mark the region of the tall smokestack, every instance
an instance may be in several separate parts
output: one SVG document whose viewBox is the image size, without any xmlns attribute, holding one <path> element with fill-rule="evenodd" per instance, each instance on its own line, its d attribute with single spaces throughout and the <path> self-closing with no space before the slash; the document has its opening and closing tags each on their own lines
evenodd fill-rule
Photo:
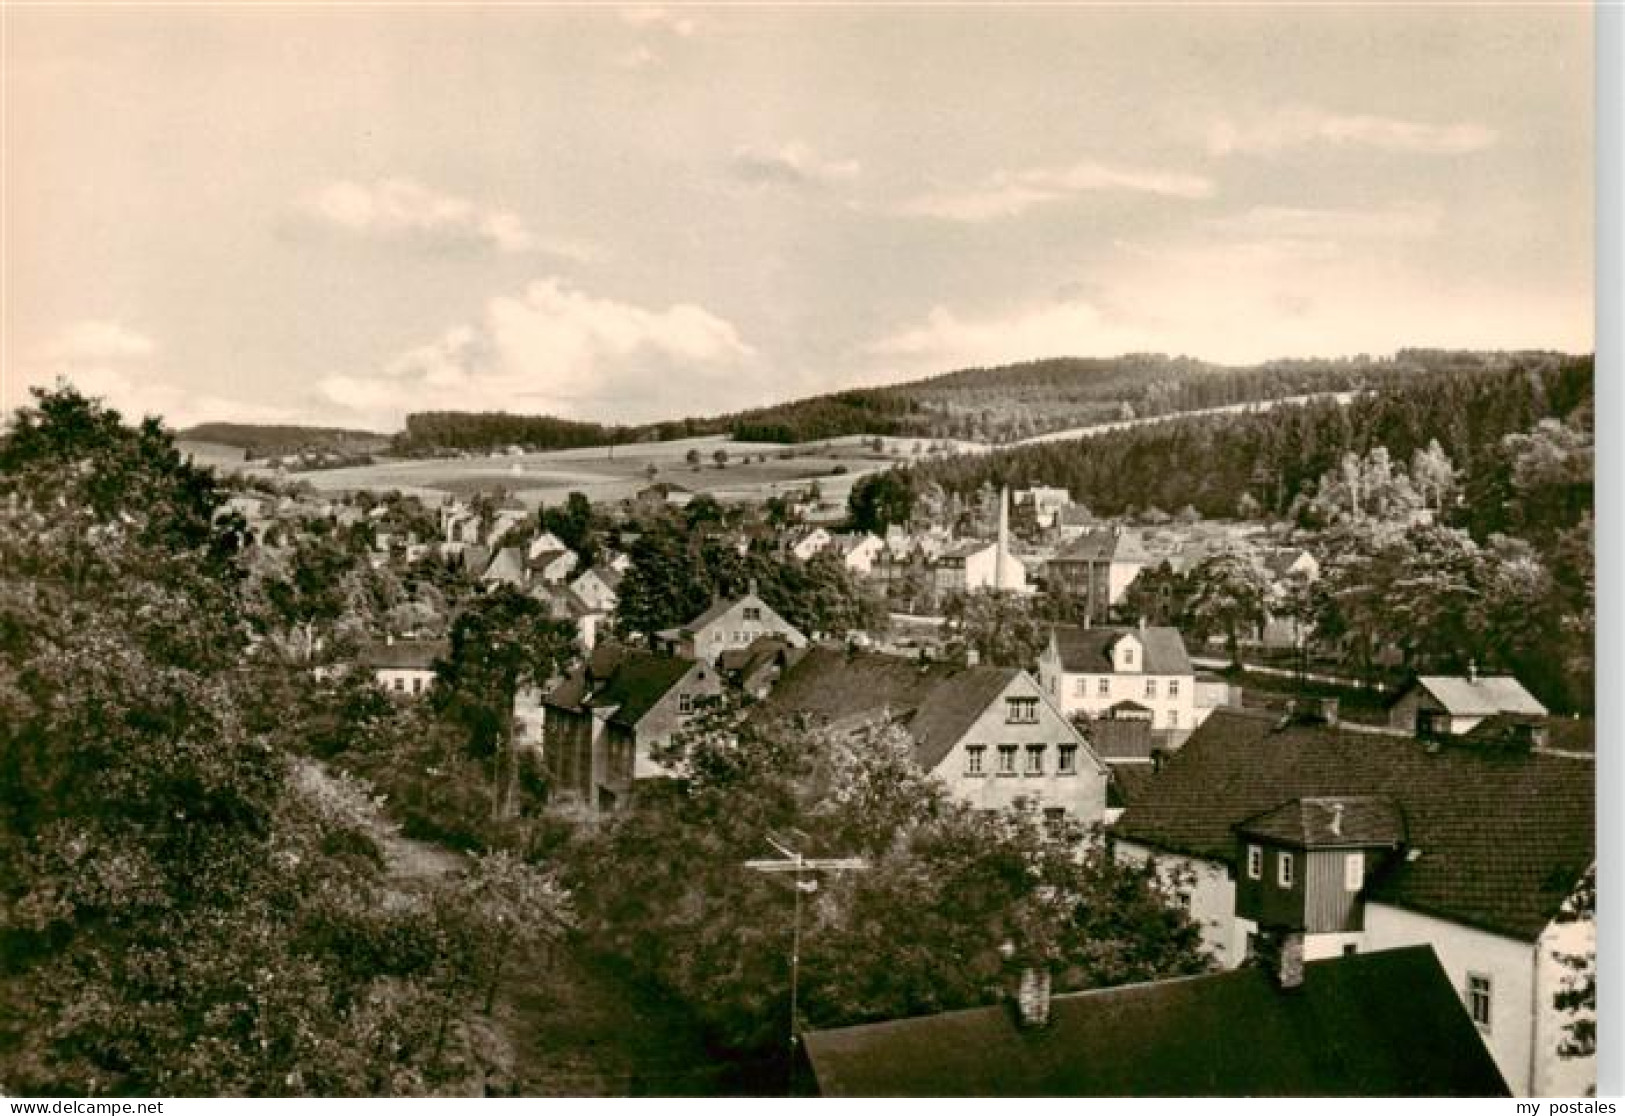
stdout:
<svg viewBox="0 0 1625 1116">
<path fill-rule="evenodd" d="M 1008 582 L 1007 572 L 1008 564 L 1007 556 L 1009 551 L 1008 502 L 1008 487 L 1000 489 L 997 540 L 995 578 L 995 589 L 1006 589 Z"/>
</svg>

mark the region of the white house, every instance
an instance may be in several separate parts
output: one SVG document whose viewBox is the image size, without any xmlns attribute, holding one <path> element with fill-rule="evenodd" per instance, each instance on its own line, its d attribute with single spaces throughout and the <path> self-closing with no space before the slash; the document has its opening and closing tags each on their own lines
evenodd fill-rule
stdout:
<svg viewBox="0 0 1625 1116">
<path fill-rule="evenodd" d="M 1086 741 L 1028 673 L 1014 668 L 917 663 L 897 656 L 813 648 L 786 669 L 771 694 L 754 715 L 766 723 L 785 716 L 838 731 L 889 721 L 903 728 L 913 741 L 918 765 L 946 783 L 955 797 L 980 809 L 998 810 L 1022 804 L 1042 811 L 1051 822 L 1067 818 L 1089 826 L 1104 816 L 1108 771 Z"/>
<path fill-rule="evenodd" d="M 1546 716 L 1547 709 L 1512 676 L 1482 675 L 1471 669 L 1466 676 L 1420 676 L 1396 698 L 1389 711 L 1389 726 L 1397 730 L 1422 734 L 1466 734 L 1487 718 L 1499 714 L 1513 714 L 1538 717 Z"/>
<path fill-rule="evenodd" d="M 1055 627 L 1039 661 L 1039 678 L 1046 692 L 1069 717 L 1081 714 L 1091 717 L 1149 717 L 1153 729 L 1170 744 L 1197 726 L 1211 708 L 1198 704 L 1195 672 L 1179 631 L 1169 627 L 1105 628 Z"/>
<path fill-rule="evenodd" d="M 822 527 L 812 527 L 801 531 L 789 542 L 788 549 L 789 554 L 803 561 L 810 559 L 827 548 L 832 544 L 834 537 L 828 530 Z"/>
<path fill-rule="evenodd" d="M 618 602 L 618 594 L 622 576 L 620 572 L 608 565 L 595 565 L 579 575 L 570 584 L 571 589 L 589 606 L 604 613 L 613 612 Z"/>
<path fill-rule="evenodd" d="M 1307 959 L 1425 944 L 1432 946 L 1511 1088 L 1520 1095 L 1579 1096 L 1595 1083 L 1594 1060 L 1563 1057 L 1559 1050 L 1572 1019 L 1555 1002 L 1574 974 L 1562 957 L 1595 958 L 1595 927 L 1591 919 L 1568 917 L 1576 891 L 1595 859 L 1595 763 L 1588 751 L 1547 746 L 1541 727 L 1521 718 L 1501 718 L 1463 737 L 1431 740 L 1328 721 L 1226 709 L 1216 711 L 1125 810 L 1112 831 L 1118 856 L 1155 859 L 1172 879 L 1184 875 L 1191 913 L 1203 925 L 1206 944 L 1224 967 L 1237 966 L 1274 933 L 1297 934 Z"/>
<path fill-rule="evenodd" d="M 393 695 L 418 696 L 429 690 L 435 681 L 434 663 L 449 656 L 450 644 L 443 640 L 407 641 L 390 638 L 383 642 L 373 643 L 361 648 L 359 663 L 372 673 L 378 686 Z"/>
<path fill-rule="evenodd" d="M 806 647 L 807 637 L 786 621 L 757 595 L 753 585 L 747 593 L 736 599 L 718 602 L 693 620 L 679 628 L 658 632 L 657 642 L 665 649 L 681 657 L 713 664 L 725 650 L 746 648 L 763 636 L 780 636 L 792 647 Z"/>
<path fill-rule="evenodd" d="M 861 576 L 870 574 L 875 564 L 885 552 L 886 547 L 883 540 L 871 533 L 835 535 L 831 547 L 847 569 Z"/>
<path fill-rule="evenodd" d="M 1023 562 L 1008 553 L 1004 554 L 1001 578 L 1000 545 L 995 541 L 965 540 L 948 547 L 935 560 L 933 566 L 936 590 L 940 593 L 973 591 L 983 589 L 997 589 L 1023 591 L 1027 588 L 1026 570 Z"/>
</svg>

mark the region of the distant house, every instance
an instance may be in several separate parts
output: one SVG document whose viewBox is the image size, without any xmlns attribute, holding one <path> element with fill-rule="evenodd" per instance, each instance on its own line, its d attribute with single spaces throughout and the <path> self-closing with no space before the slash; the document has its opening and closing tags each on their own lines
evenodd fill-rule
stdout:
<svg viewBox="0 0 1625 1116">
<path fill-rule="evenodd" d="M 794 648 L 807 645 L 807 637 L 781 617 L 757 595 L 753 586 L 746 594 L 736 599 L 718 602 L 695 619 L 679 628 L 658 632 L 657 642 L 662 648 L 682 658 L 714 663 L 724 650 L 746 648 L 764 636 L 780 636 Z"/>
<path fill-rule="evenodd" d="M 393 695 L 419 696 L 432 687 L 436 677 L 434 662 L 449 657 L 450 645 L 446 640 L 409 641 L 392 639 L 367 645 L 360 650 L 359 661 L 363 668 L 369 670 L 380 687 Z"/>
<path fill-rule="evenodd" d="M 737 690 L 759 700 L 766 698 L 784 671 L 804 654 L 805 649 L 793 647 L 785 638 L 776 635 L 761 637 L 745 648 L 724 650 L 718 657 L 716 665 L 726 680 Z"/>
<path fill-rule="evenodd" d="M 522 590 L 529 582 L 528 572 L 520 549 L 516 547 L 504 547 L 492 557 L 480 576 L 481 583 L 486 586 L 506 584 Z"/>
<path fill-rule="evenodd" d="M 547 584 L 564 584 L 580 562 L 575 553 L 567 550 L 550 550 L 532 554 L 526 564 L 528 574 L 533 578 Z"/>
<path fill-rule="evenodd" d="M 1017 490 L 1012 494 L 1016 506 L 1030 506 L 1033 510 L 1034 518 L 1039 526 L 1046 529 L 1054 526 L 1061 511 L 1072 506 L 1070 492 L 1064 488 L 1044 486 L 1037 486 L 1030 488 Z"/>
<path fill-rule="evenodd" d="M 847 569 L 861 576 L 869 576 L 875 564 L 885 554 L 885 543 L 878 536 L 868 533 L 835 535 L 830 547 Z"/>
<path fill-rule="evenodd" d="M 638 780 L 663 777 L 667 774 L 650 754 L 653 748 L 670 740 L 673 733 L 723 687 L 719 673 L 708 664 L 606 644 L 596 649 L 586 662 L 545 696 L 545 760 L 553 801 L 597 815 L 627 804 Z"/>
<path fill-rule="evenodd" d="M 1398 695 L 1388 711 L 1391 728 L 1420 735 L 1461 734 L 1468 732 L 1485 719 L 1500 714 L 1518 714 L 1544 717 L 1548 710 L 1512 676 L 1481 675 L 1472 670 L 1465 676 L 1421 676 Z"/>
<path fill-rule="evenodd" d="M 1307 959 L 1430 944 L 1512 1090 L 1521 1095 L 1581 1096 L 1594 1080 L 1593 1060 L 1558 1056 L 1568 1018 L 1555 1001 L 1572 976 L 1563 956 L 1595 957 L 1595 922 L 1563 916 L 1595 857 L 1595 757 L 1571 743 L 1563 749 L 1545 747 L 1537 734 L 1512 731 L 1486 739 L 1463 736 L 1430 740 L 1328 720 L 1221 709 L 1193 734 L 1116 821 L 1112 833 L 1118 856 L 1147 859 L 1187 881 L 1189 907 L 1213 953 L 1227 968 L 1238 965 L 1281 933 L 1299 936 Z"/>
<path fill-rule="evenodd" d="M 529 541 L 526 548 L 526 559 L 534 559 L 549 552 L 555 552 L 566 551 L 570 549 L 557 535 L 550 531 L 544 530 Z"/>
<path fill-rule="evenodd" d="M 943 780 L 957 798 L 981 809 L 1004 809 L 1021 801 L 1043 810 L 1052 821 L 1067 817 L 1088 825 L 1100 820 L 1104 812 L 1107 770 L 1080 734 L 1026 672 L 1011 667 L 923 665 L 896 656 L 813 648 L 788 668 L 756 715 L 765 721 L 784 718 L 841 731 L 884 720 L 901 726 L 914 741 L 918 766 Z"/>
<path fill-rule="evenodd" d="M 530 515 L 524 508 L 511 506 L 498 509 L 493 518 L 485 539 L 486 545 L 494 547 L 510 531 L 522 524 Z"/>
<path fill-rule="evenodd" d="M 788 553 L 795 558 L 805 561 L 822 552 L 832 544 L 834 537 L 828 530 L 822 527 L 801 528 L 793 534 L 787 546 Z"/>
<path fill-rule="evenodd" d="M 1030 994 L 1017 1009 L 1002 1005 L 812 1032 L 804 1043 L 820 1095 L 842 1097 L 1507 1097 L 1507 1084 L 1484 1049 L 1433 950 L 1423 946 L 1315 961 L 1302 966 L 1301 981 L 1283 981 L 1258 968 L 1058 995 Z"/>
<path fill-rule="evenodd" d="M 1005 553 L 1002 583 L 1000 579 L 1000 547 L 996 541 L 966 540 L 951 545 L 938 555 L 933 565 L 935 586 L 938 593 L 964 592 L 988 589 L 1022 590 L 1026 588 L 1026 572 L 1024 564 L 1012 555 Z"/>
<path fill-rule="evenodd" d="M 1099 521 L 1088 507 L 1081 505 L 1069 505 L 1058 510 L 1054 520 L 1053 527 L 1061 542 L 1070 542 L 1098 526 Z"/>
<path fill-rule="evenodd" d="M 570 584 L 571 589 L 586 603 L 593 608 L 606 613 L 613 612 L 618 603 L 622 573 L 609 565 L 596 565 L 577 576 Z"/>
<path fill-rule="evenodd" d="M 1146 718 L 1163 743 L 1176 744 L 1205 717 L 1206 710 L 1197 705 L 1195 672 L 1178 629 L 1164 627 L 1118 628 L 1057 627 L 1052 629 L 1051 640 L 1039 658 L 1039 676 L 1046 692 L 1068 716 L 1084 715 L 1094 718 Z"/>
<path fill-rule="evenodd" d="M 1094 621 L 1106 619 L 1111 605 L 1119 603 L 1134 580 L 1153 560 L 1137 533 L 1116 526 L 1094 529 L 1066 544 L 1050 558 L 1046 567 L 1050 590 L 1055 593 L 1072 595 L 1083 603 L 1086 617 Z"/>
</svg>

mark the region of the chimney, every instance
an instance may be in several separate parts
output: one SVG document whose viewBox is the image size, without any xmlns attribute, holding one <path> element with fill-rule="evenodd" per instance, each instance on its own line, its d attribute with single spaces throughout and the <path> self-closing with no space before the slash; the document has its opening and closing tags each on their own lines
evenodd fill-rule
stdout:
<svg viewBox="0 0 1625 1116">
<path fill-rule="evenodd" d="M 1344 805 L 1340 802 L 1334 802 L 1331 806 L 1331 819 L 1329 825 L 1330 833 L 1335 837 L 1343 837 L 1342 822 L 1344 811 Z"/>
<path fill-rule="evenodd" d="M 1138 621 L 1138 627 L 1141 632 L 1146 631 L 1147 623 L 1145 616 L 1141 615 Z"/>
<path fill-rule="evenodd" d="M 758 581 L 754 576 L 748 580 L 748 593 L 753 596 L 757 595 L 758 591 Z"/>
<path fill-rule="evenodd" d="M 1304 931 L 1278 928 L 1265 929 L 1261 927 L 1257 939 L 1255 959 L 1259 967 L 1263 968 L 1277 988 L 1285 992 L 1301 988 L 1304 978 Z"/>
<path fill-rule="evenodd" d="M 1476 684 L 1477 680 L 1477 669 L 1475 660 L 1470 660 L 1467 667 L 1467 678 L 1469 683 Z"/>
<path fill-rule="evenodd" d="M 979 667 L 980 659 L 979 651 L 975 648 L 967 648 L 965 655 L 965 662 L 967 667 Z"/>
<path fill-rule="evenodd" d="M 1051 976 L 1047 969 L 1028 967 L 1022 970 L 1017 993 L 1016 1006 L 1019 1025 L 1025 1029 L 1041 1028 L 1048 1025 L 1050 1017 Z"/>
<path fill-rule="evenodd" d="M 1335 726 L 1339 725 L 1340 711 L 1339 699 L 1335 697 L 1320 698 L 1320 712 L 1322 720 L 1329 726 Z"/>
<path fill-rule="evenodd" d="M 1006 588 L 1008 582 L 1007 569 L 1007 557 L 1009 549 L 1008 506 L 1008 488 L 1001 488 L 997 525 L 997 547 L 996 551 L 994 588 L 1000 590 Z"/>
</svg>

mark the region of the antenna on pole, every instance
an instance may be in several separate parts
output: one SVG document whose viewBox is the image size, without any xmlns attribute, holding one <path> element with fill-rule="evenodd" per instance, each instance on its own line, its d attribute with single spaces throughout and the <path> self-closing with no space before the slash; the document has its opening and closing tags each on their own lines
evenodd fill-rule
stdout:
<svg viewBox="0 0 1625 1116">
<path fill-rule="evenodd" d="M 810 840 L 807 834 L 793 830 L 793 836 L 768 834 L 764 839 L 781 857 L 773 859 L 755 859 L 744 862 L 745 867 L 768 875 L 793 874 L 793 922 L 790 964 L 790 1008 L 788 1050 L 790 1058 L 788 1080 L 793 1092 L 799 1037 L 799 967 L 801 947 L 801 925 L 802 895 L 818 891 L 818 880 L 803 878 L 807 873 L 825 871 L 834 872 L 863 870 L 867 865 L 862 858 L 808 858 L 796 847 Z"/>
</svg>

